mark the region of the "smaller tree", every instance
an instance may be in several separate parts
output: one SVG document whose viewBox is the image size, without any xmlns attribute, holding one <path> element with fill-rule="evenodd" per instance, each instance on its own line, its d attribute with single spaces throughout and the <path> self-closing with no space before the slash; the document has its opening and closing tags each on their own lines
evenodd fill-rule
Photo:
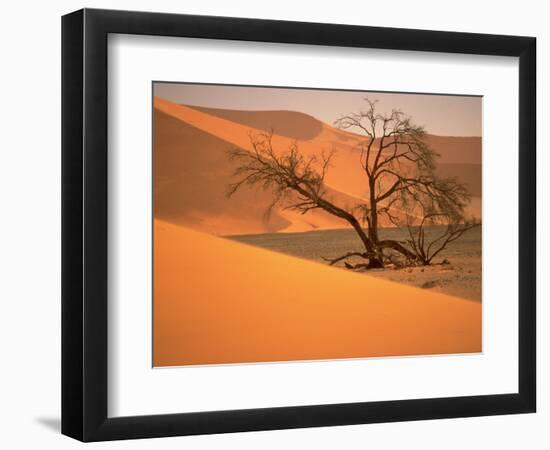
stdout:
<svg viewBox="0 0 550 450">
<path fill-rule="evenodd" d="M 438 254 L 445 249 L 448 244 L 458 239 L 467 231 L 481 224 L 476 218 L 466 218 L 464 209 L 470 203 L 471 197 L 466 187 L 452 178 L 440 179 L 434 177 L 427 184 L 415 186 L 411 189 L 403 190 L 400 196 L 399 202 L 403 211 L 408 211 L 405 217 L 405 222 L 408 233 L 407 243 L 416 256 L 415 262 L 428 266 Z M 427 231 L 430 236 L 426 235 Z"/>
</svg>

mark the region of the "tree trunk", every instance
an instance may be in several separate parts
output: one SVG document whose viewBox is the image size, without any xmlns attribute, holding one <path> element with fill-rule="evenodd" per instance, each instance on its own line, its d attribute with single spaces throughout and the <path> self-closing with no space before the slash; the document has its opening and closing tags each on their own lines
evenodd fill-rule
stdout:
<svg viewBox="0 0 550 450">
<path fill-rule="evenodd" d="M 369 233 L 369 238 L 374 247 L 375 256 L 376 257 L 369 261 L 369 265 L 373 264 L 371 268 L 384 268 L 382 253 L 378 243 L 378 215 L 376 198 L 375 183 L 374 177 L 370 176 L 369 179 L 370 208 Z"/>
<path fill-rule="evenodd" d="M 411 260 L 416 260 L 419 258 L 416 254 L 409 250 L 398 242 L 393 240 L 385 240 L 377 242 L 380 249 L 388 248 L 396 251 L 400 253 L 406 257 Z"/>
<path fill-rule="evenodd" d="M 358 220 L 354 215 L 343 209 L 322 198 L 314 198 L 318 206 L 329 213 L 346 220 L 354 229 L 360 238 L 365 248 L 369 261 L 367 268 L 384 268 L 382 257 L 377 250 L 377 246 L 367 235 Z M 306 190 L 302 189 L 299 186 L 295 186 L 294 189 L 307 198 L 309 194 Z"/>
<path fill-rule="evenodd" d="M 365 246 L 366 252 L 369 256 L 369 262 L 367 265 L 367 269 L 380 268 L 384 268 L 383 262 L 378 253 L 374 244 L 365 233 L 359 222 L 352 215 L 353 219 L 348 221 L 353 227 L 356 232 L 359 236 Z"/>
<path fill-rule="evenodd" d="M 375 186 L 375 182 L 374 177 L 370 176 L 369 179 L 369 185 L 370 207 L 370 212 L 369 235 L 370 239 L 375 246 L 377 246 L 378 240 L 378 217 L 376 197 Z"/>
</svg>

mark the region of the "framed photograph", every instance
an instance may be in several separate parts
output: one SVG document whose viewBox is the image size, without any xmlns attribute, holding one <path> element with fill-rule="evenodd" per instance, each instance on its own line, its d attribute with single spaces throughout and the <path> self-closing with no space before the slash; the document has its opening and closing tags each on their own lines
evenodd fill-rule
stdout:
<svg viewBox="0 0 550 450">
<path fill-rule="evenodd" d="M 535 320 L 536 182 L 536 38 L 230 18 L 84 9 L 62 17 L 62 208 L 62 433 L 83 441 L 93 441 L 536 412 Z"/>
</svg>

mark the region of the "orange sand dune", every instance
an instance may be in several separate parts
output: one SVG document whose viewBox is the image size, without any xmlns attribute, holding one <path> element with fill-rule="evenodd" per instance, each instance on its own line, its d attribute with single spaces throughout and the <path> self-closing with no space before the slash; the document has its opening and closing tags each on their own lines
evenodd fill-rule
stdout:
<svg viewBox="0 0 550 450">
<path fill-rule="evenodd" d="M 463 137 L 445 136 L 427 135 L 427 142 L 440 156 L 440 163 L 468 164 L 482 164 L 482 146 L 481 137 Z"/>
<path fill-rule="evenodd" d="M 469 191 L 473 197 L 481 197 L 482 181 L 481 176 L 482 170 L 480 164 L 445 163 L 443 163 L 438 165 L 438 175 L 442 177 L 455 177 L 468 186 Z"/>
<path fill-rule="evenodd" d="M 337 151 L 326 180 L 327 184 L 334 189 L 359 198 L 365 196 L 365 177 L 359 162 L 360 153 L 354 147 L 354 143 L 335 142 L 334 136 L 339 136 L 342 132 L 322 123 L 322 131 L 313 140 L 299 140 L 300 152 L 306 155 L 318 154 L 322 151 L 328 152 L 334 147 Z M 253 127 L 208 114 L 192 108 L 155 97 L 153 106 L 156 110 L 179 120 L 198 129 L 215 136 L 231 145 L 250 150 L 250 132 L 256 133 L 264 131 Z M 273 148 L 286 150 L 297 140 L 279 134 L 273 134 Z"/>
<path fill-rule="evenodd" d="M 362 274 L 353 273 L 244 245 L 155 220 L 154 231 L 154 366 L 163 366 L 368 357 L 481 352 L 481 304 L 389 282 Z"/>
<path fill-rule="evenodd" d="M 272 232 L 277 231 L 303 231 L 325 228 L 339 228 L 347 226 L 346 222 L 319 210 L 311 211 L 307 216 L 275 208 L 269 218 L 265 218 L 265 213 L 272 200 L 271 193 L 262 190 L 245 187 L 229 200 L 225 196 L 229 184 L 233 181 L 232 175 L 236 167 L 235 163 L 229 160 L 226 151 L 234 146 L 212 134 L 203 131 L 171 115 L 155 110 L 154 157 L 154 177 L 155 181 L 154 198 L 155 217 L 202 231 L 222 235 Z M 339 192 L 329 189 L 331 197 L 343 205 L 355 205 L 358 200 Z M 246 131 L 241 132 L 247 137 Z"/>
<path fill-rule="evenodd" d="M 482 216 L 482 204 L 481 200 L 482 190 L 482 168 L 481 164 L 465 163 L 442 163 L 438 165 L 437 173 L 440 177 L 453 177 L 457 179 L 462 183 L 466 185 L 469 191 L 472 196 L 470 205 L 466 207 L 466 214 L 480 219 Z"/>
<path fill-rule="evenodd" d="M 294 231 L 348 227 L 347 223 L 320 210 L 311 211 L 306 215 L 275 208 L 268 219 L 264 214 L 272 199 L 269 192 L 246 187 L 228 202 L 225 196 L 228 186 L 232 181 L 236 164 L 228 159 L 226 151 L 233 147 L 250 148 L 249 133 L 267 129 L 270 121 L 280 134 L 273 135 L 273 143 L 276 149 L 286 149 L 299 137 L 299 149 L 306 155 L 318 154 L 322 151 L 336 150 L 326 181 L 332 200 L 342 206 L 350 208 L 362 202 L 366 192 L 365 175 L 359 163 L 360 153 L 356 148 L 361 136 L 332 127 L 304 114 L 288 111 L 236 111 L 186 107 L 155 96 L 154 101 L 155 217 L 217 235 Z M 480 156 L 480 138 L 463 138 L 430 136 L 437 151 L 445 155 L 442 159 L 450 162 L 444 165 L 445 173 L 468 181 L 475 189 L 480 190 L 481 170 L 475 159 L 476 150 Z M 481 217 L 480 201 L 473 201 L 470 213 Z M 387 217 L 381 217 L 380 226 L 392 226 Z"/>
<path fill-rule="evenodd" d="M 317 154 L 323 151 L 336 150 L 326 181 L 333 189 L 343 192 L 350 196 L 360 198 L 366 195 L 365 175 L 360 164 L 360 153 L 357 149 L 357 144 L 364 138 L 356 134 L 330 126 L 309 115 L 293 111 L 246 111 L 184 106 L 185 108 L 206 113 L 200 120 L 206 126 L 210 120 L 208 116 L 226 120 L 233 125 L 217 129 L 201 128 L 243 148 L 249 148 L 248 134 L 250 130 L 257 132 L 274 132 L 276 148 L 286 150 L 294 140 L 299 141 L 300 151 L 307 155 Z M 179 111 L 178 118 L 188 121 L 191 116 L 190 111 Z M 234 140 L 234 132 L 246 137 L 246 142 L 238 142 Z M 163 100 L 159 99 L 160 108 L 168 109 Z M 172 112 L 180 105 L 173 105 Z M 192 119 L 196 120 L 195 114 Z"/>
<path fill-rule="evenodd" d="M 292 111 L 254 111 L 236 110 L 190 106 L 192 108 L 213 116 L 219 117 L 248 127 L 269 132 L 273 131 L 275 134 L 293 139 L 302 140 L 308 140 L 317 136 L 321 131 L 323 127 L 322 122 L 309 115 L 303 113 Z"/>
</svg>

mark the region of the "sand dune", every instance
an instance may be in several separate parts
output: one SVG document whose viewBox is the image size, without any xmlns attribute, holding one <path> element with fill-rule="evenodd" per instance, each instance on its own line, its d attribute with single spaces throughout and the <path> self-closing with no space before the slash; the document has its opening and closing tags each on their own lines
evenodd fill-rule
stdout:
<svg viewBox="0 0 550 450">
<path fill-rule="evenodd" d="M 428 144 L 440 155 L 440 163 L 469 164 L 482 164 L 481 137 L 462 137 L 444 136 L 428 135 L 427 140 Z"/>
<path fill-rule="evenodd" d="M 438 165 L 438 175 L 442 177 L 456 177 L 463 183 L 467 185 L 470 192 L 473 197 L 481 197 L 482 182 L 481 175 L 481 164 L 459 163 L 442 163 Z"/>
<path fill-rule="evenodd" d="M 306 114 L 292 111 L 245 111 L 189 106 L 192 108 L 213 116 L 219 117 L 245 126 L 251 128 L 268 132 L 272 131 L 276 134 L 293 139 L 302 140 L 307 140 L 315 138 L 322 131 L 323 127 L 322 122 Z"/>
<path fill-rule="evenodd" d="M 267 219 L 264 214 L 272 200 L 271 193 L 245 187 L 229 200 L 225 196 L 236 165 L 228 160 L 226 151 L 231 148 L 232 144 L 212 134 L 204 132 L 186 122 L 157 110 L 155 114 L 155 151 L 154 158 L 155 186 L 154 195 L 155 217 L 199 230 L 221 235 L 283 231 L 303 231 L 322 228 L 338 228 L 346 226 L 345 222 L 320 210 L 313 211 L 305 217 L 294 212 L 275 209 Z M 330 195 L 341 203 L 352 205 L 359 200 L 333 190 Z"/>
<path fill-rule="evenodd" d="M 278 134 L 273 137 L 274 148 L 286 149 L 297 139 L 301 151 L 307 155 L 335 149 L 336 153 L 326 181 L 333 200 L 350 208 L 361 202 L 366 194 L 365 176 L 359 163 L 359 153 L 356 146 L 361 138 L 357 135 L 327 125 L 308 115 L 287 111 L 237 111 L 187 107 L 156 97 L 154 103 L 155 191 L 155 217 L 217 235 L 290 231 L 304 231 L 319 229 L 348 227 L 346 222 L 317 210 L 304 215 L 276 208 L 268 219 L 264 214 L 271 200 L 270 193 L 259 190 L 244 189 L 229 201 L 224 197 L 236 166 L 228 160 L 226 151 L 232 147 L 250 148 L 249 133 L 269 129 L 271 121 Z M 446 172 L 475 185 L 480 184 L 480 167 L 476 161 L 480 158 L 480 139 L 430 136 L 436 151 L 441 152 Z M 473 202 L 471 212 L 480 217 L 480 202 Z M 387 220 L 382 219 L 381 226 L 391 226 Z"/>
<path fill-rule="evenodd" d="M 479 303 L 421 290 L 275 253 L 208 235 L 161 221 L 155 220 L 154 231 L 154 365 L 159 366 L 315 359 L 353 358 L 400 355 L 418 355 L 481 352 L 481 307 Z"/>
<path fill-rule="evenodd" d="M 362 197 L 365 193 L 365 185 L 364 174 L 359 163 L 359 152 L 354 147 L 357 141 L 345 142 L 334 137 L 343 135 L 356 136 L 354 139 L 360 139 L 355 135 L 332 128 L 322 123 L 322 129 L 313 140 L 299 140 L 300 151 L 305 155 L 319 154 L 322 150 L 329 151 L 334 147 L 337 151 L 326 180 L 327 184 L 335 190 L 343 192 L 351 196 Z M 155 111 L 161 112 L 197 129 L 217 137 L 230 145 L 226 147 L 235 146 L 245 149 L 250 149 L 250 133 L 257 133 L 263 130 L 219 117 L 214 116 L 186 106 L 176 104 L 155 96 L 154 103 Z M 287 150 L 296 140 L 283 135 L 275 134 L 273 138 L 273 146 L 277 149 Z M 162 135 L 162 130 L 156 129 L 155 135 Z"/>
</svg>

